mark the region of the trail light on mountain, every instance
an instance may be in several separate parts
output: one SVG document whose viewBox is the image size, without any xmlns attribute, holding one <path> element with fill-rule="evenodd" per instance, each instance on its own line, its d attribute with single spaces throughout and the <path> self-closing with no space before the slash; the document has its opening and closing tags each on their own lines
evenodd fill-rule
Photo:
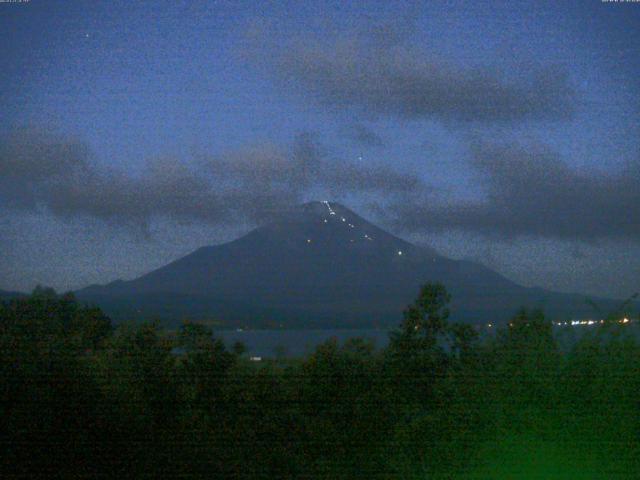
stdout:
<svg viewBox="0 0 640 480">
<path fill-rule="evenodd" d="M 324 203 L 328 209 L 330 215 L 335 215 L 335 212 L 331 207 L 328 201 L 324 201 L 321 203 Z"/>
<path fill-rule="evenodd" d="M 311 243 L 311 239 L 307 239 L 307 243 Z"/>
<path fill-rule="evenodd" d="M 399 256 L 403 255 L 403 253 L 400 249 L 397 253 Z"/>
</svg>

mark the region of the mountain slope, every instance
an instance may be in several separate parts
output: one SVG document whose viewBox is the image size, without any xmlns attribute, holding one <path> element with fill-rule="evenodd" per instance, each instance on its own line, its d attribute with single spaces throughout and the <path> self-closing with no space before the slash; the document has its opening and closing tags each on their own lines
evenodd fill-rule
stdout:
<svg viewBox="0 0 640 480">
<path fill-rule="evenodd" d="M 448 259 L 427 248 L 415 246 L 376 227 L 343 206 L 332 202 L 311 202 L 279 214 L 277 219 L 232 242 L 216 246 L 204 247 L 165 266 L 131 281 L 119 281 L 103 286 L 93 286 L 77 292 L 79 298 L 97 303 L 117 317 L 152 316 L 176 320 L 182 317 L 216 320 L 226 325 L 272 326 L 280 324 L 301 327 L 324 326 L 385 325 L 398 323 L 403 309 L 416 295 L 420 285 L 428 281 L 441 281 L 453 294 L 453 318 L 474 322 L 505 321 L 520 305 L 542 306 L 555 315 L 581 315 L 588 311 L 583 298 L 521 287 L 479 264 Z"/>
</svg>

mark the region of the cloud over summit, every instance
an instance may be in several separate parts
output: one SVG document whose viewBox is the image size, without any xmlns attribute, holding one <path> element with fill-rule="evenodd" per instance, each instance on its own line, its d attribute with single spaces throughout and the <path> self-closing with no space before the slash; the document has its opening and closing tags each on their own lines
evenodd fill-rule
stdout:
<svg viewBox="0 0 640 480">
<path fill-rule="evenodd" d="M 0 198 L 6 207 L 21 210 L 44 210 L 61 217 L 90 217 L 125 225 L 144 226 L 156 216 L 180 222 L 199 222 L 213 224 L 234 224 L 259 221 L 268 213 L 307 200 L 309 195 L 322 193 L 335 199 L 354 194 L 375 194 L 396 195 L 424 189 L 417 176 L 378 165 L 372 165 L 362 168 L 347 161 L 329 156 L 311 133 L 304 133 L 297 136 L 289 146 L 261 144 L 218 154 L 201 155 L 197 158 L 155 158 L 147 161 L 141 174 L 133 175 L 115 168 L 101 166 L 86 145 L 78 141 L 33 131 L 22 131 L 0 138 Z"/>
</svg>

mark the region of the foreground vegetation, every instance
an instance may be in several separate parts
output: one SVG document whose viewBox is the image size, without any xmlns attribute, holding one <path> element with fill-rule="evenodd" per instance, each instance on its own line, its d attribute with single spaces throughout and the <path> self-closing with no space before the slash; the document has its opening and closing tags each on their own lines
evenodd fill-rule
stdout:
<svg viewBox="0 0 640 480">
<path fill-rule="evenodd" d="M 5 478 L 102 477 L 133 478 L 354 478 L 601 479 L 636 478 L 640 468 L 640 346 L 628 332 L 629 326 L 606 324 L 578 339 L 568 351 L 558 349 L 550 324 L 540 312 L 521 311 L 496 336 L 480 341 L 473 327 L 448 323 L 448 295 L 442 285 L 428 284 L 406 312 L 387 349 L 377 350 L 365 340 L 353 339 L 340 346 L 335 340 L 321 344 L 309 358 L 250 363 L 239 344 L 229 350 L 204 326 L 185 322 L 177 333 L 164 331 L 155 324 L 113 326 L 101 310 L 80 305 L 70 295 L 60 296 L 49 290 L 38 289 L 29 297 L 0 303 L 0 369 L 2 377 L 2 466 Z"/>
</svg>

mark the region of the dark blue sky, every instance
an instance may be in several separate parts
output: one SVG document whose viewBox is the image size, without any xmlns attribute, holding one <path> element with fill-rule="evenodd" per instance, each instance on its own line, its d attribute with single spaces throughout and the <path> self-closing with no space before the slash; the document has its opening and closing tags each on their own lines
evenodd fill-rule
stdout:
<svg viewBox="0 0 640 480">
<path fill-rule="evenodd" d="M 45 2 L 33 0 L 26 3 L 0 3 L 0 113 L 0 249 L 0 289 L 28 289 L 41 282 L 63 289 L 136 276 L 203 245 L 227 240 L 245 231 L 270 212 L 308 199 L 336 199 L 405 238 L 434 245 L 446 255 L 476 259 L 524 284 L 624 297 L 640 288 L 640 126 L 640 4 L 597 2 L 193 2 Z"/>
</svg>

